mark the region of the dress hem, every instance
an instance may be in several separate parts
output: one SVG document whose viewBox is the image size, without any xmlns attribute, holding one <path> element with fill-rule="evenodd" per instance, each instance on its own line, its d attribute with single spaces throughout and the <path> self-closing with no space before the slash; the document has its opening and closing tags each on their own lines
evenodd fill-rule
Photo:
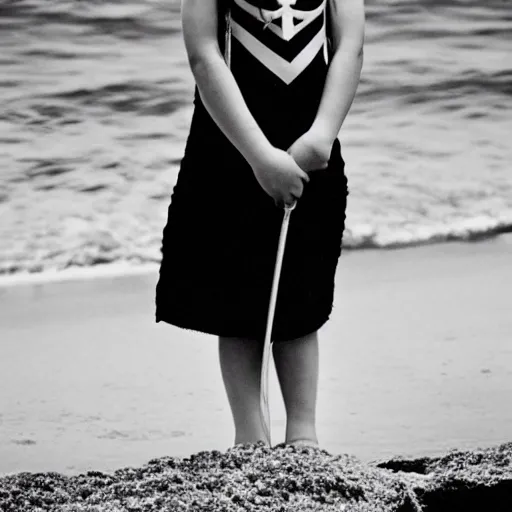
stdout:
<svg viewBox="0 0 512 512">
<path fill-rule="evenodd" d="M 189 322 L 172 319 L 168 316 L 164 316 L 157 314 L 155 316 L 155 323 L 163 322 L 182 329 L 198 333 L 224 337 L 230 337 L 243 338 L 254 341 L 259 340 L 264 341 L 264 337 L 255 336 L 247 333 L 244 334 L 239 332 L 224 331 L 213 326 L 207 326 L 205 325 L 192 327 Z M 271 343 L 277 343 L 287 341 L 291 341 L 303 337 L 316 331 L 322 327 L 330 318 L 330 313 L 317 322 L 313 323 L 311 327 L 299 330 L 291 336 L 272 338 Z"/>
</svg>

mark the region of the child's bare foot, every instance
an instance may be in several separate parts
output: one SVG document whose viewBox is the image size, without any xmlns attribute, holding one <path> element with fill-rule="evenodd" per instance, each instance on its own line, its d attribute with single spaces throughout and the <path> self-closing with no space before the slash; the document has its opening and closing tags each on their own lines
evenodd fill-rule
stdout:
<svg viewBox="0 0 512 512">
<path fill-rule="evenodd" d="M 292 441 L 286 442 L 286 444 L 296 446 L 308 446 L 316 448 L 319 448 L 319 442 L 311 439 L 297 439 Z"/>
</svg>

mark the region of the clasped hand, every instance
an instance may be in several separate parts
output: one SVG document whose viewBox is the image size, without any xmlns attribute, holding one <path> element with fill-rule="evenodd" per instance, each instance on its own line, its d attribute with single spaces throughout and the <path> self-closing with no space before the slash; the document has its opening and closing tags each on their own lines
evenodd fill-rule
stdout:
<svg viewBox="0 0 512 512">
<path fill-rule="evenodd" d="M 287 204 L 291 205 L 302 196 L 304 184 L 310 181 L 308 173 L 327 168 L 332 148 L 333 141 L 316 132 L 310 130 L 301 136 L 285 151 L 274 147 L 260 156 L 253 166 L 254 175 L 265 192 L 272 197 L 277 207 L 283 207 Z"/>
</svg>

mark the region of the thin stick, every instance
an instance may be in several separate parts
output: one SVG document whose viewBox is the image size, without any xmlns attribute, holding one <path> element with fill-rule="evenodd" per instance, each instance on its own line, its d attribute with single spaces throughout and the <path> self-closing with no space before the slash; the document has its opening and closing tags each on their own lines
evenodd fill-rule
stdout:
<svg viewBox="0 0 512 512">
<path fill-rule="evenodd" d="M 285 205 L 285 210 L 281 228 L 271 293 L 264 345 L 262 364 L 261 381 L 260 406 L 263 419 L 263 425 L 266 437 L 269 445 L 271 444 L 271 437 L 270 414 L 268 400 L 268 373 L 271 356 L 271 337 L 279 282 L 288 228 L 289 220 L 292 211 L 296 205 L 296 201 L 291 205 Z"/>
</svg>

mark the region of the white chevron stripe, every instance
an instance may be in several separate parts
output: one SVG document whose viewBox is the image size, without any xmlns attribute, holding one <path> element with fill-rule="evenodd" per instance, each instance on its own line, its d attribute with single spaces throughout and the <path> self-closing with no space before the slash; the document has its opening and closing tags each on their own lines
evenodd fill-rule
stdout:
<svg viewBox="0 0 512 512">
<path fill-rule="evenodd" d="M 325 43 L 325 30 L 321 29 L 296 57 L 295 57 L 291 63 L 281 57 L 266 46 L 238 23 L 232 20 L 232 35 L 252 54 L 271 71 L 287 84 L 290 84 L 312 61 Z"/>
<path fill-rule="evenodd" d="M 260 9 L 252 5 L 245 0 L 233 0 L 237 5 L 255 18 L 261 22 L 269 22 L 282 17 L 283 11 L 282 7 L 276 10 L 270 10 L 262 9 L 260 14 Z M 294 18 L 304 20 L 294 26 L 294 32 L 292 38 L 318 17 L 324 10 L 326 0 L 324 0 L 316 9 L 309 11 L 305 11 L 291 8 Z M 266 27 L 284 40 L 290 40 L 284 37 L 282 28 L 270 22 Z M 263 20 L 261 14 L 263 14 Z"/>
</svg>

